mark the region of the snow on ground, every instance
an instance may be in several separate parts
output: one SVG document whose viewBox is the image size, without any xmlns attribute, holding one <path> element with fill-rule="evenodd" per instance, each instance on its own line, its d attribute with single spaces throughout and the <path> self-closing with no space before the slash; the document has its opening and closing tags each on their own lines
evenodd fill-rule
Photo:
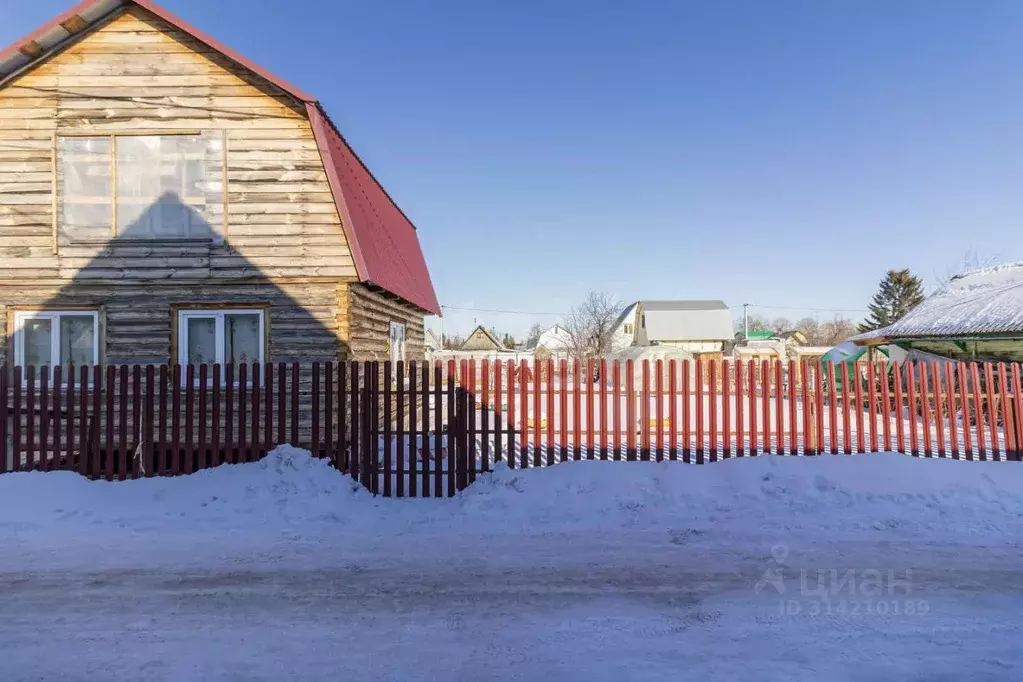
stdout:
<svg viewBox="0 0 1023 682">
<path fill-rule="evenodd" d="M 1023 629 L 1023 469 L 1017 463 L 922 460 L 893 454 L 730 460 L 700 467 L 638 462 L 576 462 L 538 470 L 498 470 L 453 499 L 376 499 L 319 460 L 285 446 L 259 463 L 219 467 L 184 478 L 95 483 L 65 472 L 0 476 L 0 679 L 274 680 L 279 679 L 431 679 L 744 680 L 1021 679 L 1023 659 L 1017 643 Z"/>
</svg>

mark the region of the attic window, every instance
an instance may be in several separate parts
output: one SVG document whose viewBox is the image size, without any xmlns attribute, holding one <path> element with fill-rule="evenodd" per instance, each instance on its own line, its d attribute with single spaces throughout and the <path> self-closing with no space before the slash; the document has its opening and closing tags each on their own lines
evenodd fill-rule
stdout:
<svg viewBox="0 0 1023 682">
<path fill-rule="evenodd" d="M 222 239 L 225 208 L 223 134 L 219 132 L 196 134 L 65 136 L 57 137 L 56 152 L 58 195 L 57 234 L 60 243 L 138 239 Z"/>
</svg>

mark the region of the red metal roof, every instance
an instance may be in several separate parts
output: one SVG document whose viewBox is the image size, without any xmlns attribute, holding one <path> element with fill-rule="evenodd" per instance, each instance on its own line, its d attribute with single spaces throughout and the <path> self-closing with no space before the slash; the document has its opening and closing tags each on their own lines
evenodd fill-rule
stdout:
<svg viewBox="0 0 1023 682">
<path fill-rule="evenodd" d="M 307 109 L 353 255 L 357 271 L 361 279 L 400 297 L 433 314 L 440 314 L 440 309 L 414 226 L 354 152 L 318 104 L 307 104 Z"/>
<path fill-rule="evenodd" d="M 429 313 L 440 314 L 440 309 L 414 226 L 353 151 L 315 99 L 298 88 L 283 80 L 169 12 L 151 0 L 85 0 L 32 33 L 0 51 L 0 80 L 28 64 L 22 57 L 21 48 L 35 41 L 47 51 L 75 35 L 62 24 L 75 17 L 88 17 L 88 23 L 95 23 L 124 5 L 134 3 L 241 65 L 305 104 L 360 279 L 402 298 Z"/>
</svg>

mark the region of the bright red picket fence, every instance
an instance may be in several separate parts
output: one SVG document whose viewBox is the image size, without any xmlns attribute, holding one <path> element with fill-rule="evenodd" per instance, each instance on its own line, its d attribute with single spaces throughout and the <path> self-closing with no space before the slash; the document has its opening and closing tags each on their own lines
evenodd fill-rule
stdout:
<svg viewBox="0 0 1023 682">
<path fill-rule="evenodd" d="M 0 418 L 0 471 L 73 470 L 90 477 L 112 480 L 188 473 L 222 464 L 254 461 L 283 442 L 309 449 L 383 496 L 450 496 L 499 462 L 510 467 L 534 467 L 581 459 L 703 462 L 759 454 L 806 455 L 893 450 L 926 457 L 1019 460 L 1023 442 L 1020 365 L 990 363 L 821 365 L 815 362 L 567 361 L 514 362 L 296 364 L 219 366 L 0 367 L 0 395 L 6 418 Z"/>
</svg>

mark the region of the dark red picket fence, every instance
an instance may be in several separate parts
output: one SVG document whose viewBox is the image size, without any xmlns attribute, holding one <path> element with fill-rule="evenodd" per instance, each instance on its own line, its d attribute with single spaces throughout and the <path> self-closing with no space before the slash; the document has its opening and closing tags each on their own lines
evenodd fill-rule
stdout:
<svg viewBox="0 0 1023 682">
<path fill-rule="evenodd" d="M 1 367 L 0 392 L 7 419 L 0 419 L 0 471 L 72 470 L 93 478 L 118 479 L 185 474 L 222 464 L 255 461 L 283 442 L 309 449 L 383 496 L 447 496 L 463 488 L 498 462 L 521 469 L 583 459 L 701 463 L 762 454 L 807 455 L 893 451 L 917 456 L 1019 461 L 1023 434 L 1020 365 L 987 363 L 822 365 L 814 362 L 560 361 L 532 362 L 358 363 L 172 366 L 103 366 L 72 368 Z"/>
</svg>

